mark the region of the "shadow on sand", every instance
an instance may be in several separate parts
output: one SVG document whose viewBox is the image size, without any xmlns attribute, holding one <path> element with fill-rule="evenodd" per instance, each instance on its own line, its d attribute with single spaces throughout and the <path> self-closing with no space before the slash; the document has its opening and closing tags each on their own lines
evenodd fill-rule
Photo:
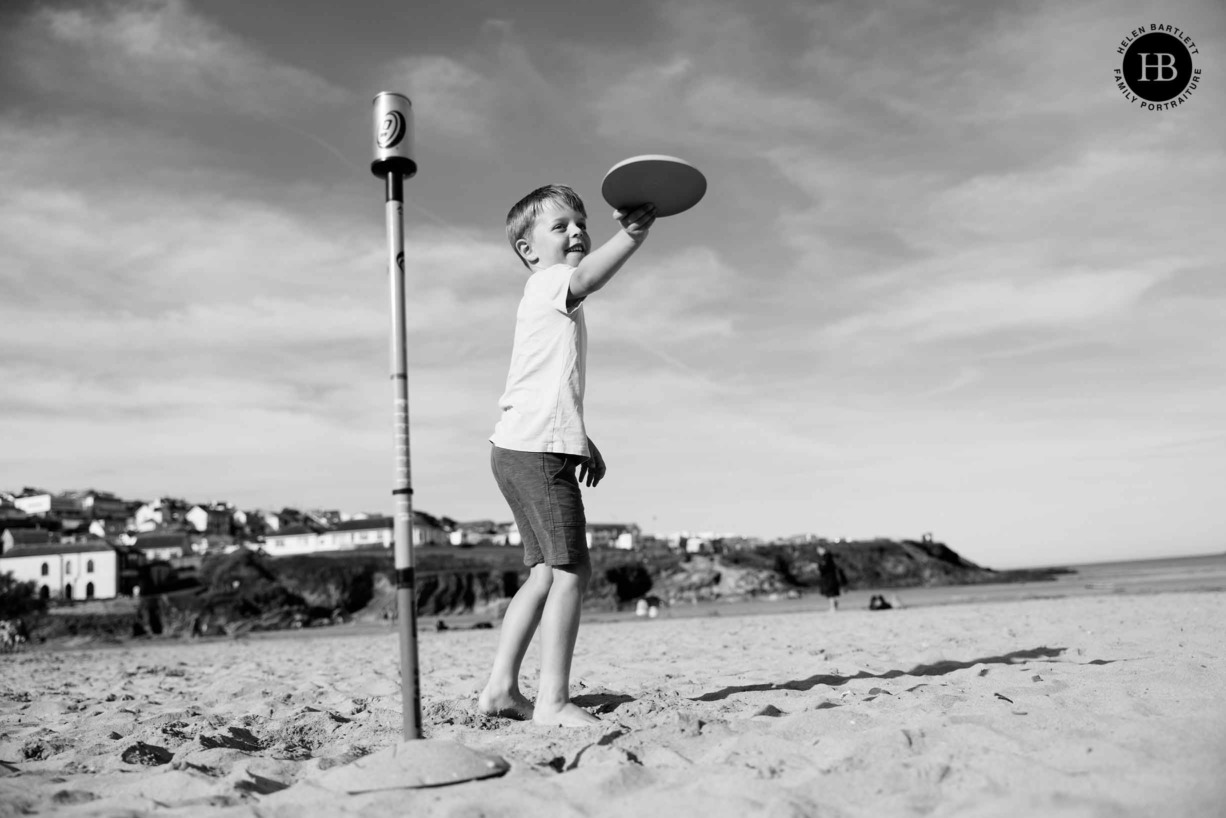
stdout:
<svg viewBox="0 0 1226 818">
<path fill-rule="evenodd" d="M 692 698 L 693 701 L 717 701 L 738 693 L 780 690 L 794 690 L 807 691 L 818 685 L 836 687 L 858 679 L 891 679 L 905 676 L 918 677 L 942 676 L 955 671 L 966 669 L 982 664 L 1000 664 L 1007 665 L 1037 659 L 1057 659 L 1068 649 L 1061 647 L 1039 647 L 1011 652 L 1003 655 L 979 658 L 963 661 L 948 660 L 924 665 L 918 665 L 909 670 L 892 670 L 877 674 L 862 672 L 849 676 L 818 674 L 802 680 L 795 680 L 779 683 L 765 683 L 728 687 Z M 1087 664 L 1109 664 L 1108 660 L 1095 660 Z"/>
<path fill-rule="evenodd" d="M 621 705 L 636 700 L 632 697 L 625 694 L 602 693 L 600 694 L 586 694 L 573 697 L 571 701 L 580 707 L 593 709 L 598 714 L 611 713 Z"/>
</svg>

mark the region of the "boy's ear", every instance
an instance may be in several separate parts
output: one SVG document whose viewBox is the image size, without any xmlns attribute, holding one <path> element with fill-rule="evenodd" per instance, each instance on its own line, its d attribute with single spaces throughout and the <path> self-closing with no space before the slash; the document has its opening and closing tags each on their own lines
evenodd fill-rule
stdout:
<svg viewBox="0 0 1226 818">
<path fill-rule="evenodd" d="M 535 263 L 537 260 L 536 256 L 527 240 L 522 238 L 515 242 L 515 249 L 524 259 L 530 263 Z"/>
</svg>

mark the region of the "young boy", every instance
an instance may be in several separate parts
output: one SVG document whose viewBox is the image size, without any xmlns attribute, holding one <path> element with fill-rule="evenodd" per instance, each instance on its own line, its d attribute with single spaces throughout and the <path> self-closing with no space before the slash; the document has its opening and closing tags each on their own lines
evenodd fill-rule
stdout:
<svg viewBox="0 0 1226 818">
<path fill-rule="evenodd" d="M 599 450 L 586 434 L 583 415 L 587 338 L 583 309 L 585 298 L 605 286 L 643 242 L 655 218 L 655 206 L 645 205 L 630 213 L 615 212 L 622 229 L 600 248 L 592 252 L 583 203 L 570 187 L 553 185 L 535 190 L 509 210 L 506 234 L 519 259 L 531 271 L 518 310 L 511 362 L 504 393 L 499 401 L 502 414 L 491 437 L 493 474 L 512 511 L 522 539 L 529 576 L 507 607 L 490 678 L 479 698 L 479 709 L 487 714 L 535 721 L 547 725 L 583 726 L 600 720 L 569 700 L 569 679 L 583 597 L 591 575 L 580 481 L 594 488 L 605 475 L 606 467 Z M 540 678 L 535 705 L 519 689 L 520 666 L 539 623 L 542 632 Z"/>
</svg>

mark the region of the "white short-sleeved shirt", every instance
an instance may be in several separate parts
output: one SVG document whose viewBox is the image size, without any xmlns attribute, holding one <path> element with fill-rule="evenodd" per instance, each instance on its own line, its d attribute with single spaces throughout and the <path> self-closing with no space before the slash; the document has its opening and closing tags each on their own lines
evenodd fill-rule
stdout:
<svg viewBox="0 0 1226 818">
<path fill-rule="evenodd" d="M 562 263 L 530 274 L 518 309 L 511 360 L 505 390 L 498 403 L 502 413 L 490 441 L 501 448 L 521 451 L 563 453 L 589 457 L 583 415 L 587 345 L 587 334 L 582 301 L 568 311 L 567 302 L 570 281 L 575 268 Z"/>
</svg>

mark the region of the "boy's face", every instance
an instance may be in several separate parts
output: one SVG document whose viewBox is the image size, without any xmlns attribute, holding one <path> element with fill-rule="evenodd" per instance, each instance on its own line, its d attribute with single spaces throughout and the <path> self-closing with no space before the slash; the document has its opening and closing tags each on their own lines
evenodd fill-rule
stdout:
<svg viewBox="0 0 1226 818">
<path fill-rule="evenodd" d="M 586 217 L 580 212 L 561 204 L 549 202 L 537 218 L 532 228 L 515 246 L 534 269 L 545 269 L 554 265 L 563 263 L 576 267 L 590 250 L 590 240 L 586 228 Z"/>
</svg>

